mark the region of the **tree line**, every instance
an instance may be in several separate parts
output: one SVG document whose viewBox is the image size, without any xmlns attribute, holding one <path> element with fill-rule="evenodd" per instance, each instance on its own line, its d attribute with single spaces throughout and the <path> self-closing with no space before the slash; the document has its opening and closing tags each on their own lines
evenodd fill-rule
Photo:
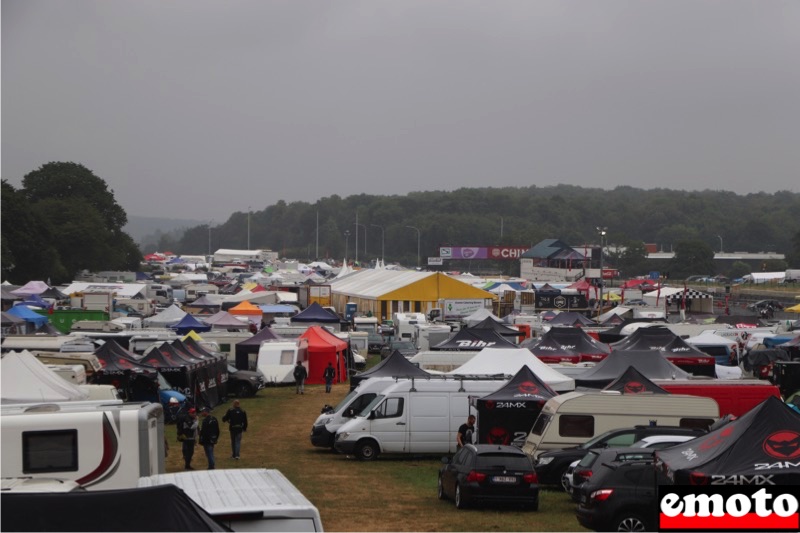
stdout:
<svg viewBox="0 0 800 533">
<path fill-rule="evenodd" d="M 128 219 L 104 181 L 81 164 L 53 161 L 26 175 L 19 190 L 2 181 L 2 271 L 4 279 L 15 281 L 52 278 L 54 283 L 71 280 L 79 270 L 136 270 L 144 253 L 167 250 L 180 254 L 205 254 L 211 241 L 212 251 L 219 248 L 246 249 L 249 230 L 251 248 L 276 250 L 280 256 L 308 260 L 377 260 L 416 266 L 418 249 L 423 267 L 429 256 L 439 256 L 439 246 L 532 246 L 545 239 L 556 238 L 573 245 L 599 245 L 598 227 L 608 228 L 604 243 L 625 248 L 607 259 L 627 276 L 641 275 L 653 269 L 668 270 L 674 279 L 692 274 L 716 274 L 713 253 L 721 250 L 750 252 L 771 251 L 786 254 L 786 262 L 769 264 L 769 270 L 800 266 L 800 194 L 787 191 L 741 195 L 724 191 L 646 190 L 625 186 L 609 190 L 563 185 L 551 186 L 463 188 L 452 191 L 413 192 L 406 195 L 333 195 L 312 203 L 279 201 L 247 212 L 233 212 L 225 223 L 209 227 L 206 223 L 164 236 L 139 248 L 122 229 Z M 447 269 L 519 274 L 518 261 L 449 262 Z M 676 252 L 677 260 L 656 265 L 646 259 L 645 243 L 655 243 L 659 250 Z M 738 270 L 760 269 L 751 265 L 737 265 Z"/>
</svg>

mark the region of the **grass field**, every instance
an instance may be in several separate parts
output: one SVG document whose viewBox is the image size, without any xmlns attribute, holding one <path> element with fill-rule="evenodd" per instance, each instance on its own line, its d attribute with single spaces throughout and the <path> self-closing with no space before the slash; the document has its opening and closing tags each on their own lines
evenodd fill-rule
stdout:
<svg viewBox="0 0 800 533">
<path fill-rule="evenodd" d="M 227 425 L 221 423 L 222 416 L 230 406 L 230 401 L 215 408 L 212 414 L 220 420 L 222 435 L 216 448 L 217 468 L 277 468 L 292 481 L 319 510 L 325 531 L 585 531 L 577 523 L 574 513 L 574 505 L 564 492 L 542 490 L 538 512 L 499 508 L 457 510 L 452 502 L 437 500 L 436 488 L 440 457 L 382 458 L 366 463 L 311 445 L 309 438 L 311 427 L 325 402 L 334 406 L 348 393 L 349 383 L 335 385 L 332 393 L 326 394 L 322 385 L 307 386 L 305 395 L 296 395 L 293 387 L 270 388 L 260 391 L 256 397 L 243 399 L 241 403 L 248 415 L 249 429 L 244 435 L 240 461 L 231 460 Z M 174 424 L 166 428 L 169 450 L 167 461 L 167 472 L 183 471 L 183 462 Z M 197 446 L 192 466 L 199 469 L 208 465 L 202 448 Z"/>
</svg>

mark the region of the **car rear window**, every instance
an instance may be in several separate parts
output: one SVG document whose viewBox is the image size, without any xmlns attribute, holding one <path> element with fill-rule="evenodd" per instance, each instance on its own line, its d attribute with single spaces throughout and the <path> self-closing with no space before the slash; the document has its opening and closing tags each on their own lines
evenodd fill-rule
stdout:
<svg viewBox="0 0 800 533">
<path fill-rule="evenodd" d="M 496 453 L 482 454 L 477 457 L 475 467 L 482 469 L 492 469 L 496 468 L 501 469 L 528 470 L 532 470 L 532 464 L 527 456 L 518 454 Z"/>
<path fill-rule="evenodd" d="M 580 461 L 577 467 L 583 468 L 587 468 L 592 466 L 596 460 L 600 453 L 598 452 L 589 451 Z"/>
</svg>

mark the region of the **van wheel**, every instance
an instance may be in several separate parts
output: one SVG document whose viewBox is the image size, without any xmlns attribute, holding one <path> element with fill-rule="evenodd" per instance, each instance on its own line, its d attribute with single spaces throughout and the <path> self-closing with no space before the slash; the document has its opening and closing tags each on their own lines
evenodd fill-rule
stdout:
<svg viewBox="0 0 800 533">
<path fill-rule="evenodd" d="M 438 486 L 437 493 L 438 499 L 443 500 L 447 499 L 446 498 L 445 491 L 444 493 L 443 483 L 441 475 L 439 475 L 438 480 Z"/>
<path fill-rule="evenodd" d="M 462 493 L 460 486 L 457 483 L 455 493 L 455 506 L 459 509 L 465 509 L 467 506 L 467 502 Z"/>
<path fill-rule="evenodd" d="M 641 532 L 650 531 L 642 518 L 635 514 L 630 514 L 626 513 L 618 516 L 614 521 L 612 527 L 612 531 L 629 532 Z"/>
<path fill-rule="evenodd" d="M 359 460 L 366 461 L 371 461 L 377 458 L 379 451 L 377 445 L 374 441 L 366 440 L 359 443 L 355 451 L 356 456 Z"/>
</svg>

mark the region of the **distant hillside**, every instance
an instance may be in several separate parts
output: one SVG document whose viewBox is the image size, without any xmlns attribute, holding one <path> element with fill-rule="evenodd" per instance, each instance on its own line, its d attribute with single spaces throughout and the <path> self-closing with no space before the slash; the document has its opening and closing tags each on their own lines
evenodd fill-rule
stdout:
<svg viewBox="0 0 800 533">
<path fill-rule="evenodd" d="M 178 234 L 177 238 L 188 228 L 206 223 L 204 221 L 180 219 L 143 217 L 128 215 L 128 224 L 124 227 L 124 231 L 130 235 L 138 245 L 142 245 L 158 242 L 161 235 L 168 234 Z"/>
</svg>

